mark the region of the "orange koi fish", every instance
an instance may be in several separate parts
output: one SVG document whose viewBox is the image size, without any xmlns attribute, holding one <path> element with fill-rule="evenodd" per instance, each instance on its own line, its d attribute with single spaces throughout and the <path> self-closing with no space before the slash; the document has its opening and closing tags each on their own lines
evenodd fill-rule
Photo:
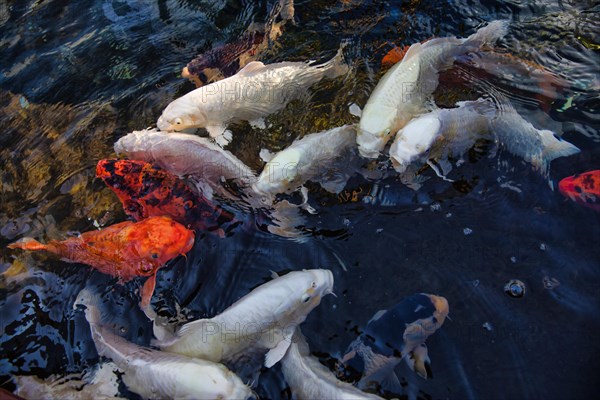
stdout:
<svg viewBox="0 0 600 400">
<path fill-rule="evenodd" d="M 59 255 L 64 261 L 89 265 L 103 273 L 119 278 L 121 284 L 139 276 L 150 276 L 142 289 L 142 304 L 149 304 L 155 285 L 155 275 L 158 268 L 179 255 L 185 255 L 192 247 L 194 243 L 194 232 L 168 217 L 152 217 L 137 223 L 127 221 L 110 226 L 101 230 L 85 232 L 78 237 L 69 238 L 63 241 L 52 240 L 45 245 L 31 238 L 26 238 L 8 245 L 8 248 L 35 251 L 43 250 Z"/>
<path fill-rule="evenodd" d="M 581 174 L 577 174 L 563 179 L 558 184 L 559 190 L 564 196 L 584 206 L 600 212 L 600 170 L 593 170 Z"/>
<path fill-rule="evenodd" d="M 98 161 L 96 169 L 96 176 L 104 181 L 115 193 L 122 203 L 126 213 L 137 221 L 150 217 L 165 215 L 186 226 L 209 231 L 219 230 L 221 225 L 233 220 L 233 215 L 219 207 L 214 205 L 202 195 L 195 193 L 178 177 L 159 167 L 143 161 L 108 159 Z"/>
</svg>

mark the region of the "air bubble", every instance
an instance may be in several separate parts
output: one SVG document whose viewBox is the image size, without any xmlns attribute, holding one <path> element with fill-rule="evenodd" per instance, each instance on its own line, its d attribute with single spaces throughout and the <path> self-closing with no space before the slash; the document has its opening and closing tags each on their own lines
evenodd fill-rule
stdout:
<svg viewBox="0 0 600 400">
<path fill-rule="evenodd" d="M 511 280 L 505 285 L 504 290 L 509 296 L 516 298 L 520 298 L 524 296 L 526 291 L 526 289 L 525 285 L 522 281 L 514 279 L 512 280 Z"/>
</svg>

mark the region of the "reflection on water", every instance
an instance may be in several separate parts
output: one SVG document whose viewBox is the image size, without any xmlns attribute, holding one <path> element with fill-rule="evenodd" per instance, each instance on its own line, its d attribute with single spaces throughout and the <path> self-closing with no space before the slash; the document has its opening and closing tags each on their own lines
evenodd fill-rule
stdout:
<svg viewBox="0 0 600 400">
<path fill-rule="evenodd" d="M 160 270 L 153 305 L 160 316 L 172 321 L 213 316 L 269 278 L 271 272 L 324 267 L 334 272 L 336 297 L 327 296 L 302 325 L 313 353 L 331 368 L 376 311 L 388 308 L 417 291 L 446 296 L 452 319 L 427 340 L 434 378 L 426 382 L 403 366 L 397 369 L 407 392 L 426 398 L 586 398 L 600 389 L 595 378 L 600 351 L 596 333 L 599 326 L 600 215 L 564 199 L 527 163 L 481 140 L 452 172 L 453 183 L 441 179 L 426 165 L 419 173 L 421 186 L 417 192 L 403 185 L 388 163 L 369 162 L 362 174 L 353 175 L 344 190 L 335 196 L 309 182 L 310 204 L 318 214 L 302 213 L 302 243 L 270 234 L 258 214 L 240 213 L 246 223 L 225 239 L 199 232 L 194 250 Z M 137 305 L 141 280 L 123 284 L 86 266 L 65 263 L 49 256 L 7 250 L 5 245 L 26 235 L 42 240 L 59 239 L 127 219 L 118 200 L 93 174 L 97 160 L 114 156 L 113 143 L 129 132 L 152 126 L 168 102 L 195 88 L 178 74 L 197 54 L 238 38 L 252 22 L 263 22 L 276 1 L 86 1 L 67 3 L 56 1 L 0 1 L 0 175 L 0 350 L 0 384 L 13 391 L 12 375 L 58 376 L 90 370 L 99 361 L 84 316 L 71 310 L 75 296 L 86 284 L 110 290 L 109 323 L 136 344 L 147 345 L 152 337 L 151 325 Z M 297 137 L 357 121 L 347 110 L 351 103 L 363 106 L 384 70 L 380 61 L 389 50 L 433 37 L 469 34 L 485 20 L 511 19 L 510 31 L 489 56 L 466 57 L 441 76 L 434 100 L 445 108 L 461 100 L 473 100 L 493 89 L 510 99 L 517 111 L 539 128 L 551 129 L 582 150 L 580 154 L 551 162 L 550 181 L 599 167 L 598 74 L 598 6 L 591 2 L 546 1 L 446 2 L 330 1 L 296 1 L 295 20 L 261 56 L 264 63 L 332 58 L 342 39 L 351 39 L 346 56 L 353 69 L 345 78 L 318 83 L 308 95 L 266 119 L 269 129 L 256 129 L 243 122 L 232 126 L 235 136 L 229 150 L 255 171 L 261 171 L 260 149 L 282 150 Z M 255 390 L 261 398 L 290 398 L 278 365 L 262 374 Z"/>
</svg>

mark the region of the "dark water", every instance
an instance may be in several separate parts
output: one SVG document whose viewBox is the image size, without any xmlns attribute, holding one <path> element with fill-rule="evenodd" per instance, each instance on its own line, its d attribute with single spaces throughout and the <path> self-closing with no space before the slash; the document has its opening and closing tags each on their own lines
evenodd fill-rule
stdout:
<svg viewBox="0 0 600 400">
<path fill-rule="evenodd" d="M 311 203 L 319 212 L 306 218 L 313 234 L 302 245 L 248 226 L 225 239 L 199 234 L 193 252 L 161 269 L 153 304 L 161 315 L 175 316 L 178 304 L 189 318 L 215 315 L 277 271 L 327 267 L 334 272 L 337 297 L 327 296 L 302 325 L 313 351 L 329 364 L 342 353 L 373 314 L 416 292 L 436 293 L 449 299 L 451 320 L 427 340 L 435 379 L 424 381 L 403 366 L 397 373 L 425 398 L 589 398 L 598 392 L 600 307 L 600 215 L 564 199 L 528 164 L 504 152 L 495 152 L 472 149 L 467 162 L 453 172 L 454 183 L 443 181 L 433 175 L 417 193 L 406 187 L 392 174 L 378 182 L 355 176 L 338 198 L 311 187 Z M 8 250 L 5 245 L 26 235 L 45 240 L 126 220 L 116 196 L 93 176 L 98 159 L 114 156 L 112 144 L 129 131 L 153 125 L 165 105 L 194 87 L 179 76 L 181 68 L 199 53 L 240 36 L 251 22 L 264 22 L 273 3 L 242 1 L 54 1 L 0 1 L 0 206 L 0 308 L 0 374 L 2 387 L 13 391 L 10 375 L 65 375 L 96 365 L 98 358 L 83 314 L 71 311 L 75 295 L 86 285 L 114 288 L 112 323 L 134 343 L 149 344 L 151 327 L 137 306 L 139 281 L 122 286 L 88 267 L 64 263 L 51 257 Z M 263 62 L 330 58 L 342 39 L 351 39 L 348 57 L 354 68 L 347 78 L 317 85 L 310 98 L 271 117 L 273 131 L 258 131 L 239 123 L 230 150 L 252 167 L 260 171 L 259 149 L 266 146 L 278 151 L 298 136 L 355 121 L 347 110 L 352 101 L 363 106 L 381 74 L 380 61 L 393 44 L 401 46 L 437 36 L 466 36 L 486 20 L 511 19 L 510 34 L 497 45 L 499 51 L 540 65 L 566 84 L 549 97 L 538 82 L 522 74 L 479 73 L 465 61 L 443 75 L 435 100 L 448 107 L 458 100 L 477 98 L 487 86 L 507 94 L 519 112 L 539 128 L 553 129 L 582 150 L 580 154 L 552 162 L 549 179 L 555 183 L 564 176 L 600 167 L 599 72 L 599 4 L 585 1 L 451 1 L 360 2 L 350 1 L 296 1 L 296 26 L 288 25 L 277 44 L 261 57 Z M 278 366 L 263 373 L 256 389 L 261 398 L 285 398 L 290 396 Z M 515 278 L 526 285 L 525 296 L 515 299 L 504 292 L 504 285 Z"/>
</svg>

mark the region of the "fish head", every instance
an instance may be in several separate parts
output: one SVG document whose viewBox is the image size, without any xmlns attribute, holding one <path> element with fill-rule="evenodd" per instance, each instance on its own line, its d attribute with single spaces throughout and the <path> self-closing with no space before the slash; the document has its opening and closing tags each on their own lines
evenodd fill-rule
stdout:
<svg viewBox="0 0 600 400">
<path fill-rule="evenodd" d="M 136 266 L 138 275 L 147 276 L 152 275 L 157 268 L 179 255 L 184 255 L 193 248 L 194 240 L 194 232 L 188 229 L 181 224 L 164 215 L 157 217 L 151 217 L 136 224 L 136 228 L 129 233 L 126 239 L 129 245 L 127 253 L 122 252 L 122 256 L 126 257 L 129 256 L 139 261 Z"/>
<path fill-rule="evenodd" d="M 253 185 L 253 189 L 258 193 L 264 195 L 273 195 L 295 189 L 294 183 L 297 182 L 300 174 L 298 167 L 301 157 L 301 153 L 298 149 L 289 148 L 276 154 L 265 166 L 257 181 Z"/>
<path fill-rule="evenodd" d="M 293 271 L 283 276 L 278 278 L 272 282 L 277 285 L 278 300 L 280 303 L 275 312 L 276 317 L 280 324 L 284 324 L 288 327 L 303 322 L 310 311 L 320 304 L 322 297 L 333 292 L 333 284 L 334 280 L 331 271 L 323 269 L 311 269 L 313 270 Z"/>
<path fill-rule="evenodd" d="M 184 96 L 171 102 L 165 109 L 157 121 L 157 126 L 159 130 L 168 132 L 205 127 L 207 124 L 207 118 L 200 108 L 190 103 L 190 97 Z"/>
<path fill-rule="evenodd" d="M 414 119 L 398 132 L 389 152 L 391 161 L 393 166 L 397 172 L 401 173 L 405 172 L 409 164 L 426 157 L 435 140 L 439 137 L 441 128 L 441 121 L 434 115 L 427 115 Z"/>
<path fill-rule="evenodd" d="M 375 107 L 368 104 L 364 108 L 357 132 L 356 140 L 358 145 L 359 153 L 366 158 L 377 158 L 386 145 L 396 121 L 396 110 L 390 110 L 384 106 Z"/>
</svg>

